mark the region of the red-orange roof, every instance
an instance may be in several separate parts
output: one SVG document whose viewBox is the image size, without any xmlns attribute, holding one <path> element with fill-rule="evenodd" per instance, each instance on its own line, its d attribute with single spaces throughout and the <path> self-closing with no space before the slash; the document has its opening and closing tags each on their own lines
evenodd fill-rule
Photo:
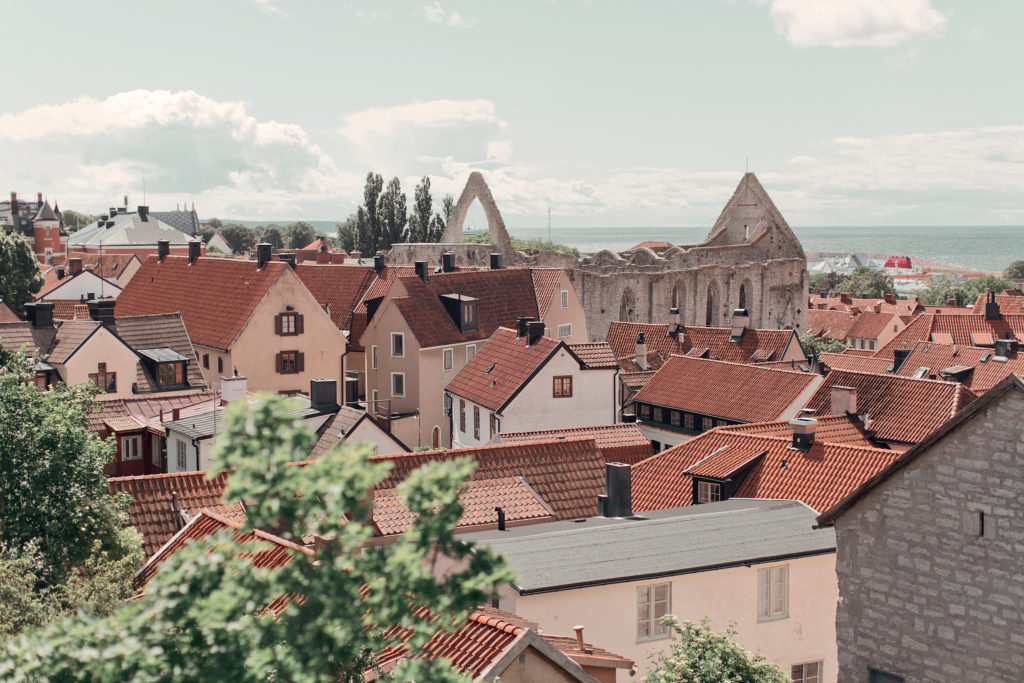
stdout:
<svg viewBox="0 0 1024 683">
<path fill-rule="evenodd" d="M 822 380 L 816 374 L 680 356 L 672 356 L 636 395 L 633 401 L 661 406 L 678 410 L 743 422 L 761 422 L 778 419 L 790 409 L 795 414 L 797 400 Z"/>
<path fill-rule="evenodd" d="M 892 359 L 874 357 L 869 355 L 849 354 L 845 351 L 841 353 L 821 352 L 818 359 L 830 369 L 839 370 L 849 370 L 876 373 L 885 373 L 893 363 Z"/>
<path fill-rule="evenodd" d="M 844 415 L 827 415 L 813 416 L 817 423 L 814 430 L 815 439 L 824 442 L 872 448 L 880 446 L 872 441 L 862 422 L 857 416 Z M 730 432 L 785 438 L 792 438 L 793 429 L 788 420 L 725 426 L 718 428 Z"/>
<path fill-rule="evenodd" d="M 1019 314 L 1024 313 L 1024 296 L 1019 293 L 1012 293 L 1017 290 L 1008 290 L 1005 292 L 995 294 L 995 301 L 999 306 L 1002 314 Z M 984 305 L 988 296 L 984 293 L 979 295 L 970 312 L 976 315 L 982 315 L 984 312 Z"/>
<path fill-rule="evenodd" d="M 1024 314 L 1002 314 L 999 319 L 987 320 L 983 316 L 968 313 L 958 314 L 922 314 L 901 331 L 883 347 L 876 352 L 877 357 L 893 358 L 895 348 L 910 349 L 919 341 L 926 341 L 964 346 L 973 346 L 984 345 L 997 339 L 1024 339 Z"/>
<path fill-rule="evenodd" d="M 0 323 L 16 323 L 21 322 L 21 319 L 0 299 Z"/>
<path fill-rule="evenodd" d="M 795 334 L 794 330 L 756 329 L 744 329 L 742 339 L 738 342 L 731 341 L 731 327 L 712 327 L 688 326 L 680 329 L 682 353 L 694 355 L 690 352 L 702 352 L 707 349 L 703 357 L 737 363 L 755 363 L 782 359 L 787 347 L 794 338 Z"/>
<path fill-rule="evenodd" d="M 545 312 L 550 305 L 563 273 L 563 269 L 547 268 L 532 268 L 530 270 L 536 294 L 536 300 L 541 313 Z"/>
<path fill-rule="evenodd" d="M 190 265 L 186 256 L 166 256 L 162 261 L 150 254 L 117 299 L 115 311 L 117 316 L 125 316 L 180 312 L 193 343 L 226 350 L 233 342 L 273 283 L 289 265 L 280 261 L 270 261 L 257 269 L 257 261 L 200 257 Z"/>
<path fill-rule="evenodd" d="M 636 353 L 636 345 L 639 334 L 644 333 L 648 353 L 656 352 L 665 357 L 673 353 L 680 353 L 680 348 L 675 337 L 668 336 L 669 326 L 665 324 L 639 323 L 634 322 L 612 321 L 609 328 L 607 339 L 617 359 L 634 357 Z"/>
<path fill-rule="evenodd" d="M 863 311 L 876 311 L 884 313 L 894 313 L 898 315 L 913 315 L 923 312 L 923 308 L 918 299 L 897 299 L 893 297 L 878 299 L 862 299 L 850 298 L 847 294 L 840 297 L 822 297 L 810 296 L 809 301 L 811 309 L 828 309 L 848 311 L 855 307 Z"/>
<path fill-rule="evenodd" d="M 514 432 L 503 432 L 499 435 L 504 443 L 532 443 L 548 441 L 560 438 L 593 438 L 606 462 L 616 462 L 633 464 L 653 455 L 651 443 L 636 424 L 613 424 L 606 425 Z"/>
<path fill-rule="evenodd" d="M 332 320 L 340 330 L 352 330 L 352 320 L 354 309 L 366 292 L 375 277 L 372 267 L 342 264 L 328 264 L 302 263 L 295 266 L 295 272 L 321 306 L 326 307 Z"/>
<path fill-rule="evenodd" d="M 926 368 L 923 377 L 945 379 L 943 371 L 958 366 L 968 366 L 972 368 L 963 382 L 974 394 L 982 395 L 1012 373 L 1024 374 L 1024 348 L 1003 361 L 995 360 L 996 354 L 994 348 L 984 348 L 927 342 L 918 342 L 895 374 L 912 378 L 922 368 Z"/>
<path fill-rule="evenodd" d="M 584 365 L 587 369 L 614 369 L 620 367 L 608 342 L 591 342 L 589 343 L 569 344 L 568 347 L 572 352 Z"/>
<path fill-rule="evenodd" d="M 844 342 L 849 335 L 849 331 L 855 322 L 857 316 L 845 310 L 811 308 L 807 313 L 808 320 L 807 329 L 808 334 L 826 339 L 836 339 Z"/>
</svg>

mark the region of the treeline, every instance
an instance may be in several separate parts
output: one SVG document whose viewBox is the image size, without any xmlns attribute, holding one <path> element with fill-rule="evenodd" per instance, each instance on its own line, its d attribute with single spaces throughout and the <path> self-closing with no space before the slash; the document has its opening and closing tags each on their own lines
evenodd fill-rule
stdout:
<svg viewBox="0 0 1024 683">
<path fill-rule="evenodd" d="M 307 222 L 301 221 L 284 226 L 273 224 L 251 227 L 232 222 L 225 223 L 213 217 L 203 224 L 201 231 L 201 239 L 207 244 L 218 231 L 233 253 L 250 252 L 256 244 L 263 242 L 269 243 L 276 249 L 302 249 L 319 237 L 324 237 L 334 244 L 333 239 L 317 233 L 316 229 Z M 208 252 L 212 250 L 208 245 Z"/>
<path fill-rule="evenodd" d="M 338 225 L 338 243 L 346 251 L 358 251 L 367 256 L 390 249 L 393 244 L 407 242 L 439 242 L 454 207 L 454 201 L 451 195 L 444 195 L 440 212 L 434 212 L 429 176 L 424 176 L 414 190 L 412 211 L 408 211 L 407 196 L 403 193 L 399 178 L 393 177 L 385 186 L 382 176 L 371 171 L 367 174 L 362 203 L 354 214 Z"/>
</svg>

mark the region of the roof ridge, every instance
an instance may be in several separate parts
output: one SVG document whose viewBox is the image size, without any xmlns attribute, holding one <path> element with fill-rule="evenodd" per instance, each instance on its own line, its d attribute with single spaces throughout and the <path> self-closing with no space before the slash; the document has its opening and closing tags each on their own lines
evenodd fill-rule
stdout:
<svg viewBox="0 0 1024 683">
<path fill-rule="evenodd" d="M 743 363 L 735 361 L 729 361 L 710 358 L 702 358 L 691 356 L 685 354 L 671 353 L 669 360 L 673 358 L 682 358 L 688 360 L 733 365 L 731 366 L 754 368 L 761 370 L 800 375 L 811 375 L 811 373 L 791 369 L 771 367 L 766 367 L 761 363 Z"/>
</svg>

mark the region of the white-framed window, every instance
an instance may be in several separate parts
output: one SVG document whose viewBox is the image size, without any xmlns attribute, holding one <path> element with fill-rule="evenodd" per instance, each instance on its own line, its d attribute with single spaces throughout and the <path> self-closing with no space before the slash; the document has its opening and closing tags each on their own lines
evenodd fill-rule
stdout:
<svg viewBox="0 0 1024 683">
<path fill-rule="evenodd" d="M 794 683 L 821 683 L 822 679 L 822 675 L 823 661 L 817 661 L 798 664 L 793 665 L 791 671 L 791 678 Z"/>
<path fill-rule="evenodd" d="M 391 355 L 394 357 L 404 357 L 404 333 L 398 332 L 391 332 Z"/>
<path fill-rule="evenodd" d="M 758 583 L 757 614 L 758 621 L 765 621 L 779 619 L 788 617 L 788 565 L 781 565 L 758 570 L 757 579 Z"/>
<path fill-rule="evenodd" d="M 121 446 L 122 460 L 137 460 L 141 458 L 141 436 L 125 436 L 121 438 Z"/>
<path fill-rule="evenodd" d="M 176 439 L 176 447 L 177 463 L 179 471 L 183 471 L 187 469 L 186 446 L 185 442 L 179 439 Z"/>
<path fill-rule="evenodd" d="M 562 324 L 558 325 L 557 330 L 557 336 L 560 338 L 568 337 L 572 335 L 572 327 L 571 323 L 567 324 Z"/>
<path fill-rule="evenodd" d="M 642 642 L 669 637 L 670 633 L 669 627 L 661 623 L 660 619 L 671 612 L 671 583 L 661 583 L 637 588 L 637 642 Z"/>
<path fill-rule="evenodd" d="M 371 404 L 370 411 L 374 413 L 378 413 L 379 411 L 378 405 L 379 397 L 379 393 L 377 389 L 373 389 L 371 393 Z"/>
<path fill-rule="evenodd" d="M 443 370 L 445 371 L 452 370 L 454 362 L 454 348 L 447 348 L 442 350 L 443 358 Z"/>
<path fill-rule="evenodd" d="M 371 345 L 371 369 L 378 369 L 378 349 L 377 345 Z"/>
<path fill-rule="evenodd" d="M 685 413 L 683 422 L 686 429 L 694 429 L 694 415 L 691 413 Z"/>
<path fill-rule="evenodd" d="M 721 500 L 721 485 L 718 483 L 703 481 L 698 481 L 698 503 L 716 502 Z"/>
<path fill-rule="evenodd" d="M 561 308 L 568 308 L 569 304 L 568 290 L 561 290 Z"/>
<path fill-rule="evenodd" d="M 391 393 L 392 397 L 405 397 L 405 373 L 401 372 L 391 373 L 391 387 L 392 389 Z"/>
<path fill-rule="evenodd" d="M 152 464 L 158 467 L 162 466 L 162 451 L 160 441 L 159 439 L 151 439 L 152 445 Z"/>
<path fill-rule="evenodd" d="M 475 356 L 477 348 L 477 344 L 469 344 L 466 348 L 466 359 L 467 363 Z"/>
</svg>

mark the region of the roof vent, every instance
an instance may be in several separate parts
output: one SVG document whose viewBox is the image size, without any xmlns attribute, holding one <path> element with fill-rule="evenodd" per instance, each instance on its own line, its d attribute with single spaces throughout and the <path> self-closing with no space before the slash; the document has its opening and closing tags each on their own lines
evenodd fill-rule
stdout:
<svg viewBox="0 0 1024 683">
<path fill-rule="evenodd" d="M 816 429 L 818 423 L 816 419 L 808 417 L 802 417 L 791 420 L 789 423 L 793 431 L 793 438 L 790 448 L 797 450 L 804 451 L 809 450 L 813 442 Z"/>
</svg>

